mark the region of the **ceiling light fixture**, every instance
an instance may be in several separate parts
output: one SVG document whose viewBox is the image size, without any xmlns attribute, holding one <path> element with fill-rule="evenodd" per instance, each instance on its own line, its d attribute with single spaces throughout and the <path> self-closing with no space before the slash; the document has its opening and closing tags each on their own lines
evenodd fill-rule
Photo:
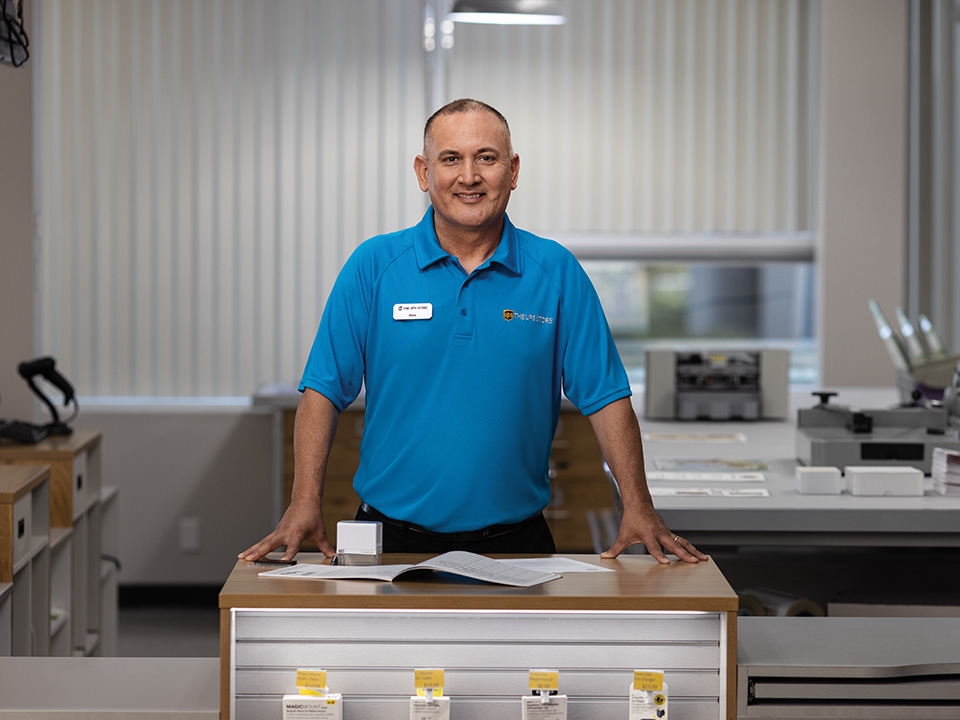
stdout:
<svg viewBox="0 0 960 720">
<path fill-rule="evenodd" d="M 533 25 L 560 25 L 566 22 L 561 0 L 456 0 L 448 17 L 456 22 L 496 24 Z"/>
</svg>

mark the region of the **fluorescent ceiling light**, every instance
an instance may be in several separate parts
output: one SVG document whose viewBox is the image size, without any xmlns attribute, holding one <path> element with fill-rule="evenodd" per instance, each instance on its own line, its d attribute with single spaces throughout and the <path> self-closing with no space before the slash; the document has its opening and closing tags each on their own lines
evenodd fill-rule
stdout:
<svg viewBox="0 0 960 720">
<path fill-rule="evenodd" d="M 456 0 L 448 17 L 457 22 L 496 24 L 558 25 L 565 23 L 566 18 L 563 13 L 562 2 L 558 0 Z"/>
</svg>

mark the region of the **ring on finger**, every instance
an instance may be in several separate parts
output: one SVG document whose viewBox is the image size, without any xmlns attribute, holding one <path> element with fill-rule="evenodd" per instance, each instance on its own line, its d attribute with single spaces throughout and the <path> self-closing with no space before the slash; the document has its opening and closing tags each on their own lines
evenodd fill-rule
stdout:
<svg viewBox="0 0 960 720">
<path fill-rule="evenodd" d="M 681 540 L 680 536 L 676 535 L 674 535 L 673 540 L 674 538 L 674 542 L 679 543 Z"/>
</svg>

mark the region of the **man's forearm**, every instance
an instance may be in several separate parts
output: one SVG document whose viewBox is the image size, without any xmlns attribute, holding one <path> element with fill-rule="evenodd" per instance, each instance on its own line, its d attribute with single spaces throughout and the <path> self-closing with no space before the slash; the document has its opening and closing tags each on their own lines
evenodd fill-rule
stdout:
<svg viewBox="0 0 960 720">
<path fill-rule="evenodd" d="M 291 493 L 291 503 L 314 502 L 319 506 L 322 501 L 324 479 L 330 452 L 335 435 L 339 416 L 339 412 L 330 400 L 320 393 L 307 388 L 301 396 L 297 409 L 294 428 L 294 481 Z"/>
<path fill-rule="evenodd" d="M 654 507 L 646 480 L 640 427 L 629 398 L 623 398 L 606 406 L 589 417 L 600 447 L 601 452 L 619 486 L 623 510 L 618 536 L 613 546 L 603 553 L 602 557 L 615 557 L 632 544 L 643 543 L 649 553 L 660 562 L 669 562 L 663 550 L 675 553 L 683 561 L 694 562 L 707 558 L 687 541 L 671 533 Z"/>
<path fill-rule="evenodd" d="M 624 509 L 651 502 L 646 480 L 640 427 L 629 398 L 624 398 L 613 402 L 588 417 L 600 446 L 601 454 L 608 465 L 619 486 Z"/>
</svg>

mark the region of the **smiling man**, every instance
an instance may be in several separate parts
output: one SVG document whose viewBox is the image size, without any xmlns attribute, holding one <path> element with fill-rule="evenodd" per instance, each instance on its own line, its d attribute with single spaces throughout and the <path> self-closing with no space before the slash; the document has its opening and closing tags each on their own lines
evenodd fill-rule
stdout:
<svg viewBox="0 0 960 720">
<path fill-rule="evenodd" d="M 513 150 L 507 121 L 492 106 L 465 98 L 442 107 L 425 123 L 423 152 L 413 163 L 419 184 L 432 203 L 418 226 L 364 241 L 343 267 L 329 298 L 302 379 L 294 435 L 295 475 L 291 503 L 275 531 L 239 556 L 253 560 L 283 545 L 288 560 L 307 539 L 332 557 L 322 514 L 322 492 L 326 463 L 340 413 L 365 389 L 365 421 L 355 488 L 362 501 L 356 518 L 383 522 L 385 552 L 552 553 L 556 549 L 542 511 L 550 500 L 549 459 L 560 410 L 561 391 L 589 418 L 603 454 L 619 482 L 625 510 L 617 540 L 602 556 L 615 557 L 631 544 L 641 543 L 662 563 L 669 551 L 688 563 L 706 558 L 689 542 L 671 533 L 653 507 L 645 479 L 639 426 L 630 401 L 630 387 L 594 288 L 576 259 L 559 244 L 516 228 L 505 214 L 510 195 L 517 186 L 520 160 Z"/>
</svg>

